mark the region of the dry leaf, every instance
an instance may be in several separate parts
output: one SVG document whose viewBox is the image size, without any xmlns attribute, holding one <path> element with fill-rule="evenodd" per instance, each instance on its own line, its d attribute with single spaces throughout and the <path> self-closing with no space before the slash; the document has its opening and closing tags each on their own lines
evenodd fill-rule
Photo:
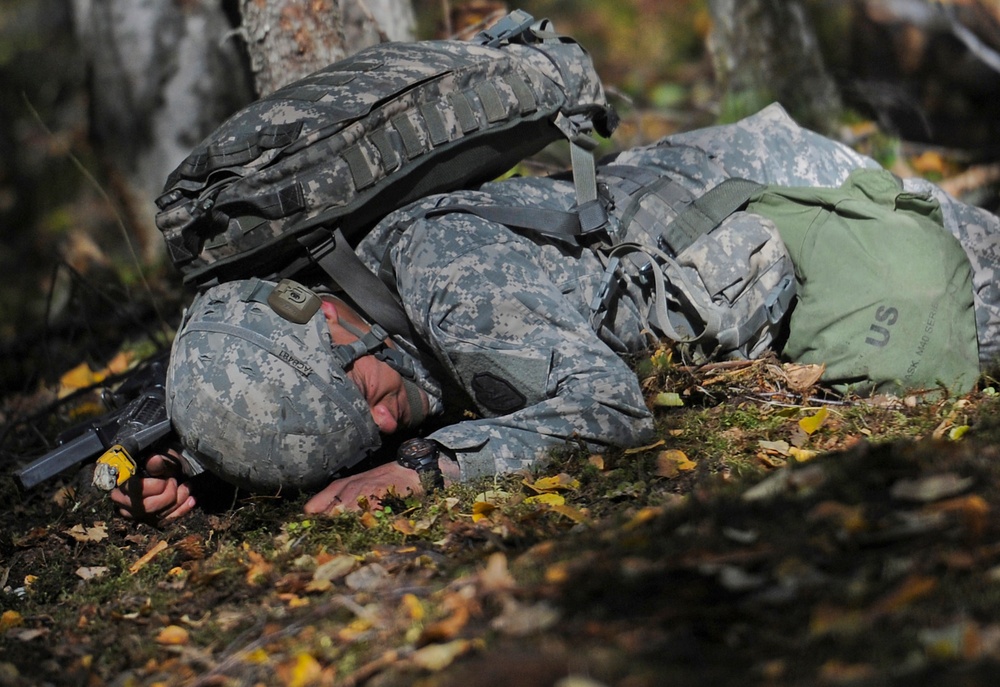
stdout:
<svg viewBox="0 0 1000 687">
<path fill-rule="evenodd" d="M 165 540 L 160 540 L 129 568 L 129 573 L 134 574 L 140 570 L 158 555 L 169 547 Z"/>
<path fill-rule="evenodd" d="M 20 613 L 12 610 L 6 610 L 0 616 L 0 635 L 1 635 L 11 628 L 17 627 L 22 625 L 24 621 Z"/>
<path fill-rule="evenodd" d="M 356 570 L 345 577 L 345 583 L 347 587 L 355 591 L 375 591 L 384 587 L 391 581 L 391 577 L 388 571 L 381 565 L 377 563 L 372 563 Z"/>
<path fill-rule="evenodd" d="M 458 639 L 442 644 L 431 644 L 423 647 L 414 652 L 410 659 L 414 665 L 429 671 L 436 672 L 445 668 L 460 656 L 466 653 L 473 647 L 473 643 L 466 639 Z"/>
<path fill-rule="evenodd" d="M 659 452 L 656 462 L 656 467 L 653 472 L 657 476 L 668 478 L 674 477 L 681 471 L 690 471 L 697 467 L 695 463 L 691 461 L 684 452 L 676 449 L 671 449 Z"/>
<path fill-rule="evenodd" d="M 377 527 L 379 523 L 378 519 L 369 511 L 366 510 L 360 517 L 359 519 L 361 523 L 364 527 L 368 529 L 372 529 Z"/>
<path fill-rule="evenodd" d="M 188 630 L 177 625 L 168 625 L 160 631 L 156 638 L 156 642 L 162 645 L 183 645 L 188 643 L 190 638 Z"/>
<path fill-rule="evenodd" d="M 791 363 L 785 363 L 783 367 L 789 386 L 792 390 L 801 392 L 809 389 L 815 386 L 820 380 L 825 371 L 825 365 L 818 365 Z"/>
<path fill-rule="evenodd" d="M 549 506 L 551 510 L 564 516 L 577 523 L 590 524 L 591 521 L 585 512 L 571 506 L 562 504 L 554 504 Z"/>
<path fill-rule="evenodd" d="M 602 472 L 605 468 L 605 463 L 604 456 L 600 454 L 594 454 L 588 457 L 587 462 Z"/>
<path fill-rule="evenodd" d="M 80 567 L 74 572 L 77 576 L 84 580 L 98 579 L 108 572 L 109 568 L 105 566 L 93 566 L 91 567 Z"/>
<path fill-rule="evenodd" d="M 106 526 L 104 522 L 96 522 L 93 527 L 85 527 L 79 523 L 69 530 L 65 530 L 65 533 L 70 535 L 73 539 L 79 542 L 99 542 L 108 537 Z"/>
<path fill-rule="evenodd" d="M 665 444 L 665 441 L 661 439 L 655 443 L 645 446 L 630 448 L 625 450 L 624 453 L 626 455 L 632 455 L 649 451 L 659 447 Z"/>
<path fill-rule="evenodd" d="M 760 440 L 758 444 L 764 451 L 777 454 L 783 456 L 789 455 L 790 444 L 784 440 L 774 441 Z"/>
<path fill-rule="evenodd" d="M 251 562 L 248 568 L 245 576 L 245 580 L 248 585 L 253 586 L 265 580 L 268 575 L 273 569 L 273 564 L 264 559 L 263 555 L 248 549 L 247 554 Z"/>
<path fill-rule="evenodd" d="M 514 636 L 524 636 L 544 631 L 558 622 L 560 615 L 558 610 L 547 603 L 543 601 L 530 605 L 520 603 L 510 597 L 505 600 L 503 612 L 491 621 L 491 627 L 504 634 Z"/>
<path fill-rule="evenodd" d="M 418 597 L 411 593 L 406 593 L 402 598 L 402 604 L 407 613 L 409 619 L 415 622 L 419 622 L 423 620 L 425 615 L 425 611 L 422 603 Z"/>
<path fill-rule="evenodd" d="M 341 554 L 335 556 L 329 560 L 317 567 L 313 574 L 313 581 L 333 581 L 342 578 L 351 572 L 357 566 L 357 560 L 352 556 L 345 554 Z"/>
</svg>

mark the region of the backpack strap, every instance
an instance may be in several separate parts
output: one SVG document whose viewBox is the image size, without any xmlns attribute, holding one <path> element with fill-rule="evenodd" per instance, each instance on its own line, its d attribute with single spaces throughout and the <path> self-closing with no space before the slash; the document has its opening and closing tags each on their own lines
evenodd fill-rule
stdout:
<svg viewBox="0 0 1000 687">
<path fill-rule="evenodd" d="M 413 342 L 418 340 L 404 309 L 390 289 L 362 262 L 339 229 L 332 231 L 323 228 L 299 239 L 315 261 L 374 322 L 383 326 L 389 333 Z"/>
<path fill-rule="evenodd" d="M 749 180 L 740 178 L 731 178 L 725 180 L 686 206 L 661 232 L 660 247 L 676 256 L 685 250 L 700 237 L 716 228 L 723 220 L 746 204 L 752 196 L 764 190 L 765 186 Z"/>
</svg>

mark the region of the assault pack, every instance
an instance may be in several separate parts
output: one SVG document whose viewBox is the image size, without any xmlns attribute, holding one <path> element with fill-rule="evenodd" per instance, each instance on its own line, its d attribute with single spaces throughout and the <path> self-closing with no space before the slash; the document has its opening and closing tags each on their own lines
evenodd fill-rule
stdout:
<svg viewBox="0 0 1000 687">
<path fill-rule="evenodd" d="M 579 178 L 581 207 L 594 200 L 591 131 L 607 137 L 618 123 L 588 54 L 575 40 L 553 33 L 549 24 L 516 10 L 469 42 L 447 40 L 378 44 L 271 93 L 232 116 L 194 150 L 168 178 L 163 194 L 158 198 L 156 222 L 165 239 L 169 257 L 188 283 L 201 287 L 246 276 L 287 277 L 318 264 L 352 296 L 380 289 L 354 262 L 351 247 L 386 213 L 429 194 L 473 186 L 498 176 L 555 140 L 568 138 Z M 396 334 L 406 329 L 398 314 L 376 302 L 370 314 Z"/>
</svg>

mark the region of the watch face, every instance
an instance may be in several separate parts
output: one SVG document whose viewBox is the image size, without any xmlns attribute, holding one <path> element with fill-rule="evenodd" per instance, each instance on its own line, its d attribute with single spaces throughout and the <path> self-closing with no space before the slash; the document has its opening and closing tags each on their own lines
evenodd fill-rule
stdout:
<svg viewBox="0 0 1000 687">
<path fill-rule="evenodd" d="M 427 439 L 419 438 L 413 438 L 402 443 L 397 452 L 397 462 L 401 465 L 419 472 L 439 469 L 437 464 L 438 458 L 438 450 L 435 444 Z"/>
</svg>

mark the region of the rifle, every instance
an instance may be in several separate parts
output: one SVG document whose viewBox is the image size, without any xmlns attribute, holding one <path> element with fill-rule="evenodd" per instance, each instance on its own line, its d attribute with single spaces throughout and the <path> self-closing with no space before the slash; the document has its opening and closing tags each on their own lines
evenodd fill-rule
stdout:
<svg viewBox="0 0 1000 687">
<path fill-rule="evenodd" d="M 29 489 L 69 468 L 98 457 L 93 482 L 98 488 L 109 491 L 122 484 L 139 471 L 139 466 L 135 457 L 172 431 L 165 404 L 165 385 L 168 350 L 157 355 L 136 371 L 113 392 L 105 390 L 101 399 L 109 409 L 108 413 L 65 432 L 57 438 L 58 447 L 14 473 L 22 488 Z"/>
</svg>

